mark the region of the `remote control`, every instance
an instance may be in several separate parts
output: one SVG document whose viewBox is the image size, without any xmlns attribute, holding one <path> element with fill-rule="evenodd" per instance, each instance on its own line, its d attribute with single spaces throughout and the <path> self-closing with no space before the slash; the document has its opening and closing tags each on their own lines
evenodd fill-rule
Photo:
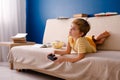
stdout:
<svg viewBox="0 0 120 80">
<path fill-rule="evenodd" d="M 51 54 L 53 53 L 49 54 L 47 57 L 49 57 L 47 58 L 53 61 L 57 59 L 58 58 L 54 55 L 56 54 Z"/>
</svg>

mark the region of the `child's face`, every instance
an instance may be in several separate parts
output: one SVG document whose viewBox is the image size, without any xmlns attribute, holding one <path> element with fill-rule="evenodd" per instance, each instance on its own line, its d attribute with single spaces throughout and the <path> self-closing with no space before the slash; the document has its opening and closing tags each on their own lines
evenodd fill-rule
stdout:
<svg viewBox="0 0 120 80">
<path fill-rule="evenodd" d="M 69 35 L 73 37 L 80 37 L 81 35 L 81 33 L 77 25 L 76 24 L 72 24 L 69 32 Z"/>
</svg>

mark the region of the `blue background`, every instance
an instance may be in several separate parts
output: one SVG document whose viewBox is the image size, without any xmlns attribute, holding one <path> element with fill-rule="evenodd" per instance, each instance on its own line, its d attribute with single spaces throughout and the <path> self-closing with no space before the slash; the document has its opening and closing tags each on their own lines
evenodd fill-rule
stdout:
<svg viewBox="0 0 120 80">
<path fill-rule="evenodd" d="M 73 14 L 84 13 L 90 15 L 88 16 L 93 16 L 93 14 L 104 12 L 116 12 L 120 13 L 120 0 L 26 0 L 26 17 L 27 15 L 26 22 L 26 32 L 28 33 L 27 38 L 28 41 L 33 41 L 38 43 L 42 43 L 44 32 L 46 20 L 52 18 L 56 18 L 60 16 L 69 17 L 73 17 Z"/>
</svg>

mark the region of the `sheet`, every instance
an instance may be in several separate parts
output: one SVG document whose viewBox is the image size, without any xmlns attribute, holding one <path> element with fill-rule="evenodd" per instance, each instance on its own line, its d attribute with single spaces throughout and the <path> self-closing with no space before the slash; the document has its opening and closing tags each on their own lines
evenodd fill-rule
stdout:
<svg viewBox="0 0 120 80">
<path fill-rule="evenodd" d="M 10 51 L 8 57 L 9 62 L 19 62 L 21 63 L 30 65 L 35 66 L 38 68 L 53 72 L 65 77 L 66 79 L 71 80 L 120 80 L 120 51 L 99 51 L 96 53 L 87 54 L 85 58 L 77 62 L 73 63 L 68 62 L 64 62 L 60 64 L 56 64 L 52 61 L 48 60 L 47 57 L 48 53 L 54 52 L 52 51 L 55 49 L 51 48 L 40 48 L 41 45 L 34 45 L 32 46 L 21 46 L 13 47 Z M 76 54 L 72 54 L 70 55 L 66 55 L 64 56 L 71 57 L 76 56 Z"/>
</svg>

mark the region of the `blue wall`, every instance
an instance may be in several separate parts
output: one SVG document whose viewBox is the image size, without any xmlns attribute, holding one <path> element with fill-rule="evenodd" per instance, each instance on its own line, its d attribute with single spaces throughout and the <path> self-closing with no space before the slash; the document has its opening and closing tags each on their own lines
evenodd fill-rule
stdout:
<svg viewBox="0 0 120 80">
<path fill-rule="evenodd" d="M 27 5 L 27 9 L 26 13 L 27 17 L 26 24 L 27 22 L 26 28 L 27 28 L 26 32 L 28 33 L 27 40 L 32 41 L 34 41 L 38 43 L 42 43 L 42 41 L 44 33 L 45 26 L 46 20 L 52 18 L 56 18 L 60 16 L 68 17 L 72 17 L 74 15 L 72 14 L 85 13 L 89 15 L 89 16 L 93 16 L 93 14 L 103 12 L 116 12 L 120 13 L 120 0 L 26 0 Z"/>
</svg>

